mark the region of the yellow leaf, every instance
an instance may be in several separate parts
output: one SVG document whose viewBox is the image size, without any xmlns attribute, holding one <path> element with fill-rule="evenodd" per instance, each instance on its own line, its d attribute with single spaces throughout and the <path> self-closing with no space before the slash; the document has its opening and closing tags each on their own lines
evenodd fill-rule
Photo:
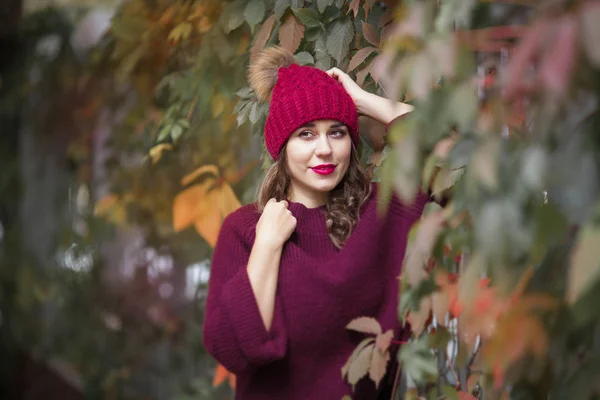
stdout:
<svg viewBox="0 0 600 400">
<path fill-rule="evenodd" d="M 186 185 L 193 181 L 194 179 L 203 174 L 208 173 L 212 173 L 216 177 L 220 176 L 218 167 L 214 165 L 204 165 L 183 177 L 181 181 L 181 185 Z"/>
<path fill-rule="evenodd" d="M 240 39 L 237 51 L 237 55 L 241 55 L 245 54 L 248 48 L 250 41 L 248 36 L 244 35 Z"/>
<path fill-rule="evenodd" d="M 175 197 L 173 204 L 173 229 L 177 232 L 187 228 L 189 226 L 195 221 L 196 217 L 197 206 L 205 196 L 207 187 L 206 183 L 202 184 L 198 184 L 184 190 Z"/>
<path fill-rule="evenodd" d="M 219 208 L 215 207 L 211 209 L 201 217 L 197 218 L 194 222 L 194 225 L 197 231 L 203 239 L 205 239 L 213 248 L 216 244 L 217 240 L 222 221 L 222 219 Z"/>
<path fill-rule="evenodd" d="M 94 215 L 108 220 L 116 224 L 124 224 L 127 216 L 125 204 L 133 200 L 134 199 L 130 192 L 120 198 L 115 194 L 110 194 L 98 200 L 95 205 L 94 210 Z"/>
<path fill-rule="evenodd" d="M 192 25 L 187 22 L 182 22 L 172 29 L 168 36 L 168 40 L 174 43 L 177 43 L 182 40 L 186 40 L 190 35 L 192 31 Z"/>
<path fill-rule="evenodd" d="M 598 250 L 600 241 L 600 229 L 593 226 L 586 226 L 579 234 L 575 247 L 571 256 L 568 278 L 568 286 L 566 294 L 566 300 L 571 304 L 575 303 L 579 298 L 583 294 L 596 282 L 600 275 L 600 255 Z"/>
<path fill-rule="evenodd" d="M 222 96 L 221 95 L 217 95 L 213 97 L 213 101 L 211 103 L 212 118 L 217 118 L 222 113 L 225 108 L 227 100 Z"/>
<path fill-rule="evenodd" d="M 205 9 L 205 4 L 200 3 L 194 6 L 193 11 L 188 17 L 188 21 L 190 21 L 198 18 L 203 17 L 204 14 L 206 10 Z"/>
<path fill-rule="evenodd" d="M 150 155 L 153 165 L 161 159 L 164 152 L 172 150 L 172 145 L 167 143 L 163 143 L 155 146 L 151 148 L 149 152 L 149 157 Z"/>
</svg>

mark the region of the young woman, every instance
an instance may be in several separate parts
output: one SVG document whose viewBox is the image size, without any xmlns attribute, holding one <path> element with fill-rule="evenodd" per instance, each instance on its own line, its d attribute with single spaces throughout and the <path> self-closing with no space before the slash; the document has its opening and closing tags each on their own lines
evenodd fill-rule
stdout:
<svg viewBox="0 0 600 400">
<path fill-rule="evenodd" d="M 223 223 L 213 259 L 206 309 L 203 341 L 208 352 L 237 376 L 236 399 L 338 400 L 353 390 L 342 378 L 341 368 L 357 345 L 364 337 L 345 328 L 351 320 L 363 316 L 375 317 L 385 330 L 394 328 L 396 340 L 406 337 L 407 331 L 398 322 L 398 280 L 410 226 L 420 217 L 428 196 L 420 193 L 410 207 L 394 198 L 385 217 L 378 215 L 376 208 L 377 186 L 371 184 L 357 157 L 359 113 L 386 124 L 411 110 L 409 105 L 391 102 L 363 90 L 338 68 L 325 72 L 312 67 L 296 65 L 292 54 L 280 48 L 269 48 L 256 57 L 249 68 L 249 82 L 261 100 L 271 100 L 264 134 L 267 149 L 275 161 L 267 172 L 255 204 L 245 206 L 228 216 Z M 375 399 L 378 395 L 374 384 L 366 378 L 357 384 L 352 399 Z"/>
</svg>

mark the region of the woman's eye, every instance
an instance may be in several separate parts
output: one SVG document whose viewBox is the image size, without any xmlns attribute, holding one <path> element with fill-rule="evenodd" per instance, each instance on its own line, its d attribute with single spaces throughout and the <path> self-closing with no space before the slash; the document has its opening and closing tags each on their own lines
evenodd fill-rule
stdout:
<svg viewBox="0 0 600 400">
<path fill-rule="evenodd" d="M 304 138 L 308 138 L 312 136 L 312 132 L 308 131 L 303 131 L 299 133 L 299 137 Z"/>
<path fill-rule="evenodd" d="M 341 130 L 336 130 L 338 131 L 332 131 L 331 134 L 332 136 L 337 138 L 341 138 L 345 135 L 345 131 Z"/>
</svg>

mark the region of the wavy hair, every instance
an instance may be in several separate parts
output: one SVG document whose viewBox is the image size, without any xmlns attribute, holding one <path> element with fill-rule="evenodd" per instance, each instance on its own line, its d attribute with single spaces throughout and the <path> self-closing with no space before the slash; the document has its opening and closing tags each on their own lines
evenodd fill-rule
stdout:
<svg viewBox="0 0 600 400">
<path fill-rule="evenodd" d="M 341 249 L 359 221 L 361 208 L 366 202 L 371 194 L 370 176 L 361 165 L 354 145 L 353 144 L 348 169 L 340 182 L 329 194 L 326 206 L 326 226 L 329 237 L 334 245 L 339 249 Z M 259 190 L 257 204 L 261 213 L 269 199 L 274 198 L 278 201 L 288 199 L 291 177 L 287 167 L 285 145 L 278 158 L 268 169 Z"/>
</svg>

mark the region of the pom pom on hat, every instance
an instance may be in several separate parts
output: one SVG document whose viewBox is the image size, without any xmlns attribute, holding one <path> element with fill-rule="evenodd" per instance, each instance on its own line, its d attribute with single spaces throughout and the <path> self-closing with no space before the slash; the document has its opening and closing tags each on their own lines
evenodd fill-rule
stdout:
<svg viewBox="0 0 600 400">
<path fill-rule="evenodd" d="M 257 54 L 250 63 L 248 74 L 248 78 L 250 86 L 255 92 L 259 100 L 263 102 L 269 101 L 278 78 L 279 69 L 282 67 L 288 67 L 293 64 L 297 63 L 297 61 L 292 53 L 287 49 L 280 47 L 270 47 Z"/>
</svg>

